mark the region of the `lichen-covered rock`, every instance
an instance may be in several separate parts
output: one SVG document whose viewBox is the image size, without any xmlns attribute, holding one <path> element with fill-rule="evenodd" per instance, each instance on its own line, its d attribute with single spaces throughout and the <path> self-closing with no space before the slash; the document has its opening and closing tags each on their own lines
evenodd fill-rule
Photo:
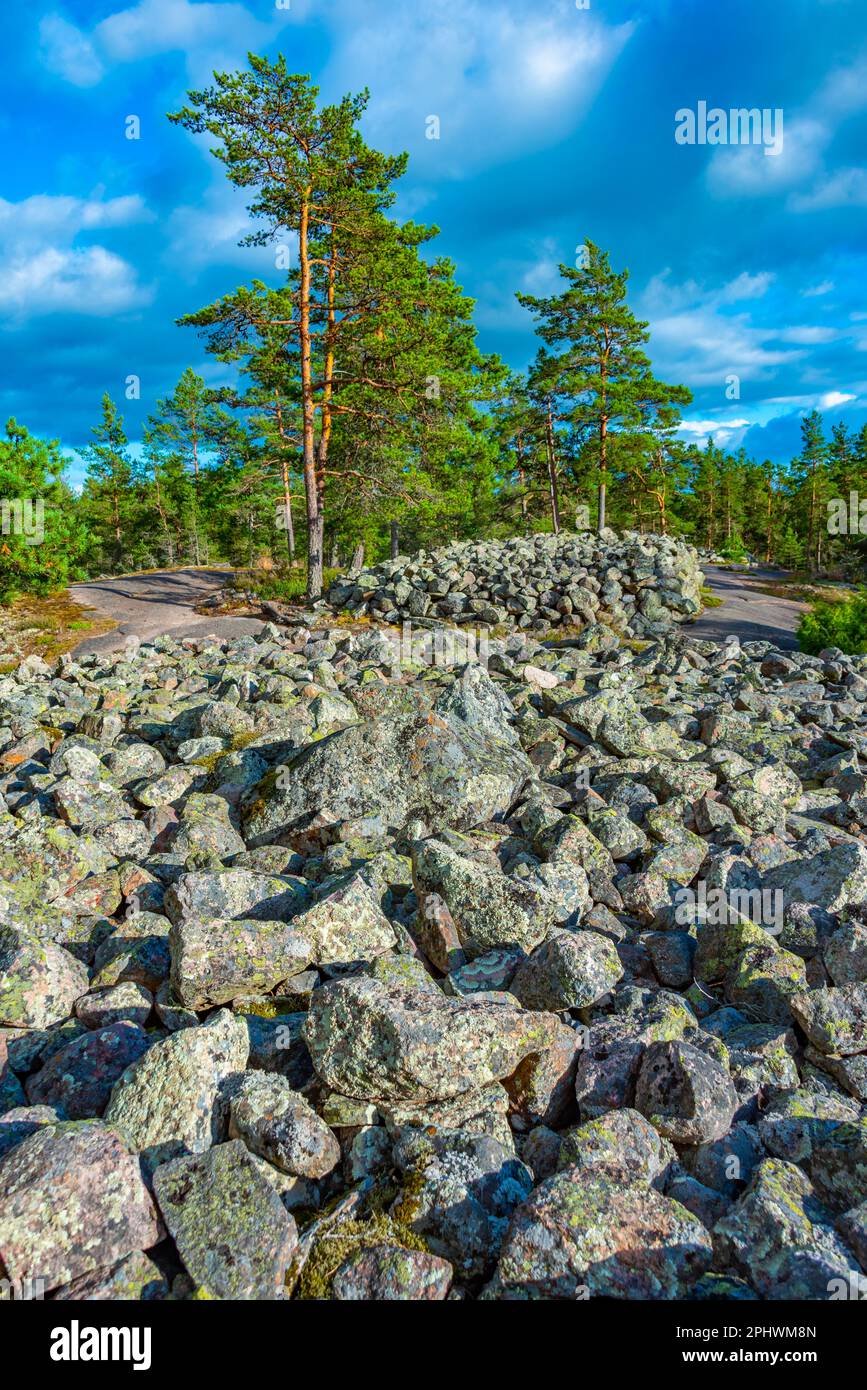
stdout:
<svg viewBox="0 0 867 1390">
<path fill-rule="evenodd" d="M 803 959 L 790 952 L 767 944 L 762 944 L 743 951 L 729 968 L 725 980 L 725 996 L 729 1003 L 745 1012 L 752 1020 L 772 1023 L 789 1023 L 791 1018 L 791 999 L 807 985 Z"/>
<path fill-rule="evenodd" d="M 88 990 L 88 973 L 85 967 L 68 952 L 52 943 L 43 943 L 26 933 L 0 924 L 0 1024 L 13 1027 L 44 1028 L 70 1017 L 76 1000 Z"/>
<path fill-rule="evenodd" d="M 168 1281 L 156 1263 L 143 1252 L 137 1252 L 114 1264 L 86 1274 L 55 1290 L 53 1296 L 54 1301 L 155 1301 L 168 1299 L 170 1294 Z"/>
<path fill-rule="evenodd" d="M 765 877 L 763 887 L 771 891 L 782 890 L 786 903 L 799 902 L 818 905 L 830 912 L 839 912 L 850 904 L 863 902 L 867 896 L 867 846 L 855 840 L 848 840 L 843 843 L 822 851 L 809 858 L 797 858 L 772 869 Z"/>
<path fill-rule="evenodd" d="M 144 1027 L 148 1022 L 154 1007 L 153 995 L 141 985 L 133 982 L 125 982 L 99 990 L 94 990 L 80 997 L 75 1006 L 75 1016 L 91 1030 L 107 1027 L 115 1023 L 128 1022 Z"/>
<path fill-rule="evenodd" d="M 447 1298 L 453 1277 L 453 1269 L 448 1261 L 436 1255 L 391 1245 L 381 1244 L 358 1249 L 343 1262 L 332 1280 L 332 1298 L 341 1301 L 435 1301 Z"/>
<path fill-rule="evenodd" d="M 572 915 L 570 906 L 561 913 L 554 893 L 544 883 L 508 877 L 493 867 L 464 856 L 437 840 L 426 840 L 413 844 L 413 873 L 416 893 L 423 913 L 426 894 L 433 892 L 446 903 L 463 948 L 471 958 L 498 947 L 518 947 L 528 952 L 541 942 L 549 926 Z M 585 879 L 581 908 L 589 905 Z"/>
<path fill-rule="evenodd" d="M 867 982 L 853 982 L 839 987 L 812 990 L 794 995 L 790 1001 L 792 1013 L 814 1046 L 824 1053 L 845 1056 L 867 1050 Z"/>
<path fill-rule="evenodd" d="M 240 994 L 274 991 L 280 983 L 304 970 L 311 960 L 312 946 L 308 935 L 294 923 L 248 919 L 207 919 L 185 918 L 171 927 L 169 937 L 171 960 L 170 982 L 174 997 L 185 1008 L 199 1010 L 230 1002 Z"/>
<path fill-rule="evenodd" d="M 137 1159 L 129 1153 L 116 1133 L 98 1121 L 45 1125 L 19 1143 L 0 1160 L 0 1260 L 11 1280 L 43 1279 L 48 1291 L 154 1245 L 162 1236 L 157 1212 L 143 1181 Z"/>
<path fill-rule="evenodd" d="M 213 871 L 198 870 L 182 874 L 166 893 L 165 910 L 174 923 L 184 918 L 211 919 L 252 919 L 270 921 L 286 921 L 307 904 L 309 897 L 309 885 L 288 875 L 271 875 L 244 868 L 232 868 Z"/>
<path fill-rule="evenodd" d="M 591 1174 L 574 1166 L 541 1183 L 515 1212 L 487 1296 L 510 1299 L 571 1299 L 596 1296 L 623 1299 L 663 1299 L 681 1297 L 710 1264 L 712 1253 L 711 1239 L 703 1224 L 680 1205 L 640 1182 L 624 1187 L 618 1177 L 602 1172 Z"/>
<path fill-rule="evenodd" d="M 415 815 L 435 824 L 466 830 L 508 812 L 533 770 L 522 750 L 478 738 L 470 727 L 453 717 L 390 715 L 341 730 L 299 751 L 276 778 L 270 774 L 250 794 L 243 823 L 248 844 L 268 844 L 285 833 L 306 828 L 315 818 L 324 816 L 333 821 L 379 818 L 383 825 L 400 828 Z"/>
<path fill-rule="evenodd" d="M 289 1175 L 317 1178 L 325 1177 L 341 1161 L 340 1145 L 329 1127 L 302 1096 L 293 1090 L 283 1076 L 261 1072 L 251 1072 L 244 1077 L 230 1100 L 229 1137 L 242 1139 L 250 1150 Z"/>
<path fill-rule="evenodd" d="M 557 1166 L 560 1170 L 577 1168 L 590 1175 L 602 1168 L 612 1178 L 618 1175 L 624 1186 L 635 1182 L 651 1184 L 661 1188 L 669 1168 L 675 1160 L 675 1151 L 637 1110 L 626 1107 L 564 1131 L 559 1151 Z"/>
<path fill-rule="evenodd" d="M 504 1083 L 508 1095 L 513 1123 L 528 1128 L 540 1124 L 558 1126 L 567 1120 L 575 1108 L 575 1080 L 579 1053 L 583 1044 L 583 1036 L 580 1031 L 565 1024 L 559 1024 L 554 1042 L 547 1047 L 524 1058 Z"/>
<path fill-rule="evenodd" d="M 746 1192 L 714 1228 L 714 1248 L 723 1266 L 744 1277 L 764 1299 L 827 1299 L 831 1280 L 857 1273 L 854 1258 L 833 1227 L 830 1215 L 820 1202 L 807 1176 L 794 1164 L 770 1157 L 758 1167 Z"/>
<path fill-rule="evenodd" d="M 460 1277 L 477 1278 L 490 1271 L 497 1257 L 513 1209 L 530 1194 L 534 1182 L 529 1170 L 493 1137 L 458 1131 L 441 1131 L 432 1135 L 418 1130 L 407 1130 L 394 1145 L 393 1159 L 402 1181 L 402 1191 L 390 1210 L 397 1221 L 424 1237 L 433 1253 L 449 1258 Z"/>
<path fill-rule="evenodd" d="M 272 1300 L 282 1298 L 286 1274 L 298 1241 L 295 1222 L 240 1140 L 216 1145 L 206 1153 L 182 1156 L 158 1167 L 153 1178 L 155 1196 L 166 1225 L 194 1287 L 194 1297 L 209 1299 Z"/>
<path fill-rule="evenodd" d="M 397 940 L 393 927 L 381 908 L 377 896 L 362 874 L 352 874 L 338 881 L 313 905 L 294 919 L 293 927 L 310 942 L 310 960 L 318 966 L 328 966 L 370 960 L 394 947 Z"/>
<path fill-rule="evenodd" d="M 0 1117 L 0 1160 L 8 1150 L 13 1148 L 45 1125 L 56 1123 L 60 1118 L 51 1106 L 29 1106 L 22 1104 L 13 1108 L 7 1109 Z"/>
<path fill-rule="evenodd" d="M 701 1144 L 720 1138 L 729 1130 L 737 1105 L 737 1095 L 727 1068 L 686 1041 L 652 1042 L 644 1052 L 636 1084 L 635 1106 L 653 1125 L 663 1137 L 679 1144 Z"/>
<path fill-rule="evenodd" d="M 867 927 L 859 923 L 843 927 L 831 935 L 824 945 L 823 956 L 824 964 L 833 984 L 839 986 L 859 981 L 867 981 Z"/>
<path fill-rule="evenodd" d="M 856 1120 L 844 1122 L 815 1136 L 806 1166 L 815 1187 L 826 1202 L 836 1210 L 867 1199 L 867 1116 Z"/>
<path fill-rule="evenodd" d="M 109 1100 L 114 1084 L 130 1065 L 145 1053 L 153 1041 L 141 1026 L 135 1023 L 121 1022 L 83 1034 L 56 1053 L 27 1083 L 27 1097 L 31 1105 L 50 1105 L 68 1120 L 101 1117 Z"/>
<path fill-rule="evenodd" d="M 512 1074 L 524 1057 L 551 1045 L 556 1035 L 557 1020 L 549 1014 L 533 1013 L 512 1007 L 386 986 L 375 980 L 364 978 L 335 982 L 314 993 L 304 1032 L 317 1074 L 331 1087 L 350 1096 L 370 1100 L 428 1102 L 460 1095 Z"/>
<path fill-rule="evenodd" d="M 229 1077 L 245 1069 L 249 1052 L 249 1038 L 243 1020 L 222 1009 L 197 1028 L 185 1028 L 154 1044 L 118 1079 L 105 1112 L 105 1122 L 116 1128 L 132 1151 L 141 1153 L 151 1168 L 181 1152 L 202 1152 L 225 1137 L 227 1116 L 220 1089 Z"/>
<path fill-rule="evenodd" d="M 614 945 L 605 937 L 594 931 L 555 931 L 519 966 L 511 983 L 510 990 L 526 1008 L 553 1011 L 585 1008 L 604 998 L 623 975 L 623 968 Z"/>
</svg>

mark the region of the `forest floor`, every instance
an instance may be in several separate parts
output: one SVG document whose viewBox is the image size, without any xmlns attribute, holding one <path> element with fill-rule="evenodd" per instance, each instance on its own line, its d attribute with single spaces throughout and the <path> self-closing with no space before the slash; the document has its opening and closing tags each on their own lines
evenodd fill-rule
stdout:
<svg viewBox="0 0 867 1390">
<path fill-rule="evenodd" d="M 87 638 L 95 638 L 115 627 L 113 620 L 97 612 L 86 612 L 82 604 L 74 601 L 67 591 L 45 597 L 23 596 L 0 609 L 0 673 L 16 666 L 22 658 L 35 654 L 49 661 Z"/>
</svg>

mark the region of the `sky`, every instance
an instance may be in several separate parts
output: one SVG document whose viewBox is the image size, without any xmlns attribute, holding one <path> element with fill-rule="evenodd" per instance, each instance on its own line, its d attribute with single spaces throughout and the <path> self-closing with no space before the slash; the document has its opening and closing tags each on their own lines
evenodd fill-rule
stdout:
<svg viewBox="0 0 867 1390">
<path fill-rule="evenodd" d="M 480 345 L 522 370 L 536 353 L 533 322 L 514 292 L 555 293 L 560 262 L 574 265 L 587 239 L 608 250 L 614 268 L 630 270 L 629 303 L 651 326 L 649 353 L 658 377 L 689 386 L 695 399 L 685 410 L 681 433 L 784 463 L 797 453 L 802 416 L 813 407 L 857 430 L 867 421 L 867 10 L 865 0 L 316 0 L 66 0 L 59 6 L 33 1 L 0 9 L 2 182 L 0 186 L 0 411 L 64 447 L 74 485 L 82 479 L 82 457 L 105 390 L 120 402 L 131 441 L 140 440 L 144 419 L 189 364 L 216 385 L 228 370 L 209 358 L 194 330 L 175 320 L 254 277 L 280 284 L 273 249 L 238 247 L 249 225 L 243 191 L 231 189 L 208 144 L 165 119 L 214 72 L 243 67 L 248 52 L 285 55 L 293 71 L 310 73 L 327 101 L 366 87 L 371 97 L 362 128 L 369 142 L 388 152 L 409 151 L 394 214 L 439 226 L 435 249 L 455 260 L 458 281 L 475 301 Z M 736 144 L 728 115 L 703 144 L 682 142 L 689 111 L 702 134 L 701 102 L 709 113 L 753 107 L 764 113 L 766 135 Z"/>
</svg>

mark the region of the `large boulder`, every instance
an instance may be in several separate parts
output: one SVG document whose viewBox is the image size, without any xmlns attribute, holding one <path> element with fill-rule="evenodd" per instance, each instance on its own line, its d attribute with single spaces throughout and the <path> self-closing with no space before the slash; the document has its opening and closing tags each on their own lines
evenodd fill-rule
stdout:
<svg viewBox="0 0 867 1390">
<path fill-rule="evenodd" d="M 530 1012 L 508 1005 L 470 998 L 457 999 L 417 989 L 392 988 L 368 977 L 336 982 L 314 992 L 304 1032 L 317 1074 L 333 1089 L 355 1098 L 379 1101 L 431 1102 L 461 1095 L 511 1075 L 525 1057 L 550 1045 L 556 1037 L 557 1019 L 551 1014 Z"/>
</svg>

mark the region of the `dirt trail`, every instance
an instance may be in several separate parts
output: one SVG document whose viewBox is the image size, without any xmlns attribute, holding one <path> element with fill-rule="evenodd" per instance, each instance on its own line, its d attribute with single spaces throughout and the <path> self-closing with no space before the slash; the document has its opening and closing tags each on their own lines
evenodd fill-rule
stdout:
<svg viewBox="0 0 867 1390">
<path fill-rule="evenodd" d="M 722 643 L 731 635 L 742 640 L 768 640 L 783 650 L 797 650 L 798 643 L 794 635 L 801 613 L 808 605 L 793 600 L 774 597 L 759 591 L 758 585 L 779 582 L 781 577 L 780 570 L 758 569 L 742 573 L 733 572 L 716 566 L 707 566 L 704 571 L 707 585 L 717 597 L 723 600 L 722 606 L 707 609 L 697 621 L 684 626 L 684 633 Z"/>
<path fill-rule="evenodd" d="M 118 627 L 111 632 L 82 641 L 75 649 L 76 655 L 122 649 L 129 637 L 150 640 L 162 634 L 169 634 L 176 639 L 189 636 L 215 635 L 222 637 L 259 632 L 264 624 L 259 619 L 239 617 L 204 617 L 195 612 L 195 605 L 220 588 L 227 581 L 227 570 L 186 569 L 180 570 L 114 577 L 71 586 L 69 592 L 75 601 L 117 621 Z"/>
</svg>

